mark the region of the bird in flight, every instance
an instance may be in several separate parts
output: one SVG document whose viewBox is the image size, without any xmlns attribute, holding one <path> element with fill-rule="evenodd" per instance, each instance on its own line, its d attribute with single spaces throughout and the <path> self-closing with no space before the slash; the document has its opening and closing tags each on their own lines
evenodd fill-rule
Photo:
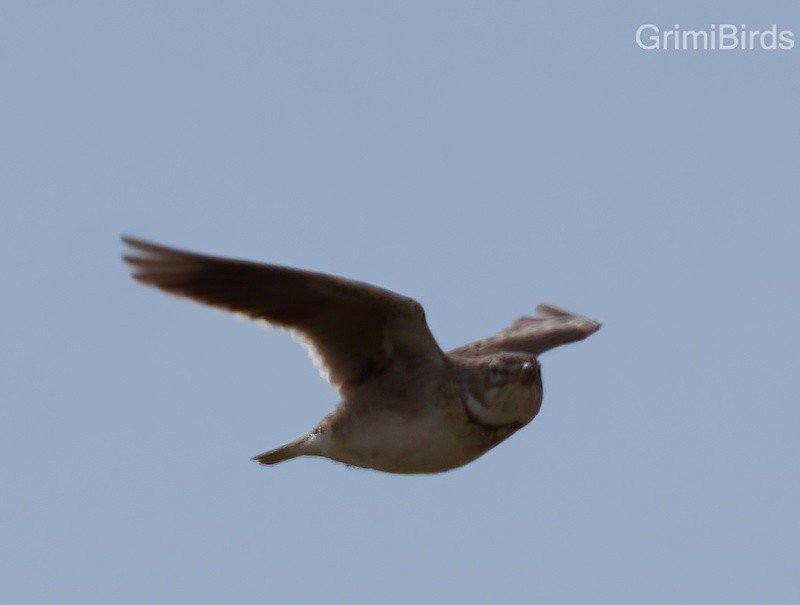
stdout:
<svg viewBox="0 0 800 605">
<path fill-rule="evenodd" d="M 342 397 L 338 405 L 309 432 L 291 442 L 252 458 L 262 464 L 270 465 L 301 456 L 320 456 L 349 465 L 392 473 L 415 474 L 443 472 L 471 462 L 529 423 L 540 410 L 543 393 L 538 355 L 560 345 L 584 339 L 599 329 L 600 322 L 544 304 L 537 306 L 537 317 L 521 317 L 498 334 L 444 353 L 431 334 L 421 305 L 412 299 L 375 286 L 330 275 L 276 265 L 227 259 L 175 249 L 129 237 L 122 239 L 133 250 L 122 258 L 133 268 L 133 278 L 164 291 L 287 329 L 306 347 L 321 373 Z"/>
</svg>

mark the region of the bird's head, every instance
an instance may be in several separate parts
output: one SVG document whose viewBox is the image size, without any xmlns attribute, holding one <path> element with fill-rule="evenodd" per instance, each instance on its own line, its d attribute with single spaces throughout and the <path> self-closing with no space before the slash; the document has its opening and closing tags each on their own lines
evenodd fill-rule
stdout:
<svg viewBox="0 0 800 605">
<path fill-rule="evenodd" d="M 543 392 L 539 361 L 532 355 L 523 353 L 501 352 L 484 357 L 477 366 L 468 396 L 467 409 L 473 419 L 487 426 L 503 426 L 512 425 L 523 426 L 533 419 L 541 407 Z"/>
</svg>

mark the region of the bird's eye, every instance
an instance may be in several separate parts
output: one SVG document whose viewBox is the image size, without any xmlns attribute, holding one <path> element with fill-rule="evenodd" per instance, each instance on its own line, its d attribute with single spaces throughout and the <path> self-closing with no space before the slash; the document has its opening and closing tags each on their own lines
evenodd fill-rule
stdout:
<svg viewBox="0 0 800 605">
<path fill-rule="evenodd" d="M 500 366 L 495 364 L 490 366 L 489 371 L 489 379 L 492 384 L 498 384 L 506 381 L 507 373 L 504 368 Z"/>
</svg>

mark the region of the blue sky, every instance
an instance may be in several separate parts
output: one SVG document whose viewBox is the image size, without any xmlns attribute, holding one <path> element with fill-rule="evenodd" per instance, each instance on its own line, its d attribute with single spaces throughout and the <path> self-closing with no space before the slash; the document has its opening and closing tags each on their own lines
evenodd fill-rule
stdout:
<svg viewBox="0 0 800 605">
<path fill-rule="evenodd" d="M 699 28 L 722 22 L 800 31 L 797 2 L 738 3 L 328 2 L 10 2 L 0 18 L 0 193 L 5 319 L 0 327 L 2 530 L 0 599 L 4 603 L 411 603 L 795 603 L 800 595 L 798 302 L 800 40 L 793 51 L 655 52 L 638 49 L 633 34 L 642 23 Z M 134 284 L 120 260 L 122 232 L 209 253 L 288 264 L 372 282 L 416 298 L 425 306 L 432 331 L 446 349 L 491 334 L 544 300 L 601 319 L 605 327 L 589 340 L 542 355 L 546 402 L 535 422 L 468 467 L 438 476 L 401 478 L 309 458 L 263 469 L 248 457 L 300 435 L 335 405 L 336 397 L 291 338 Z"/>
</svg>

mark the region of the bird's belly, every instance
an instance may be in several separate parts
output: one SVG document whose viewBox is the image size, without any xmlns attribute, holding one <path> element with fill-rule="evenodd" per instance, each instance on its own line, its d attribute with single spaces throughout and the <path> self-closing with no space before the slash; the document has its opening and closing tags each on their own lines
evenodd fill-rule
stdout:
<svg viewBox="0 0 800 605">
<path fill-rule="evenodd" d="M 352 430 L 331 431 L 325 453 L 328 457 L 346 464 L 396 473 L 436 473 L 459 467 L 475 459 L 488 448 L 478 446 L 473 437 L 474 428 L 460 418 L 442 409 L 436 409 L 419 416 L 408 416 L 398 413 L 384 412 L 359 421 L 358 427 L 347 427 Z"/>
</svg>

